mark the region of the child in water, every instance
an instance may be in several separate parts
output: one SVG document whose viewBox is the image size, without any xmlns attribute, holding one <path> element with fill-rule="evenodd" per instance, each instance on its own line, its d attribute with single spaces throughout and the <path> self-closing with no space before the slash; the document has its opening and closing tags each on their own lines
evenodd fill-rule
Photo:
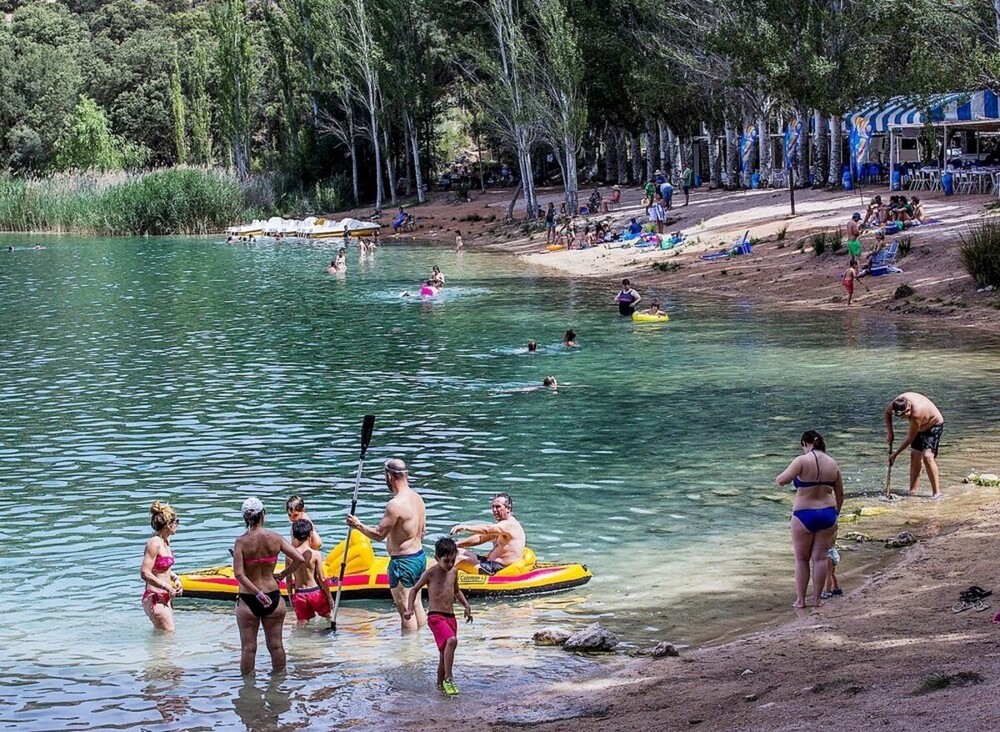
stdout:
<svg viewBox="0 0 1000 732">
<path fill-rule="evenodd" d="M 413 616 L 415 604 L 423 586 L 428 588 L 429 603 L 427 621 L 439 650 L 439 661 L 437 673 L 437 688 L 443 689 L 448 696 L 459 694 L 453 680 L 453 663 L 457 642 L 457 623 L 454 611 L 454 603 L 456 599 L 463 605 L 466 622 L 473 622 L 472 611 L 466 598 L 459 588 L 456 565 L 458 549 L 454 540 L 445 536 L 437 541 L 435 547 L 436 564 L 425 571 L 409 593 L 404 619 L 408 620 Z"/>
<path fill-rule="evenodd" d="M 311 521 L 299 518 L 292 523 L 292 545 L 301 552 L 305 560 L 288 578 L 289 593 L 298 624 L 303 625 L 307 624 L 311 618 L 317 615 L 332 623 L 331 617 L 333 602 L 328 582 L 323 570 L 323 562 L 320 553 L 311 547 L 311 537 L 315 533 Z"/>
<path fill-rule="evenodd" d="M 659 317 L 666 315 L 660 308 L 658 301 L 652 301 L 650 305 L 645 314 L 647 315 Z"/>
<path fill-rule="evenodd" d="M 294 525 L 297 521 L 304 520 L 309 521 L 311 526 L 309 541 L 309 548 L 318 551 L 322 546 L 322 540 L 316 531 L 310 517 L 306 512 L 304 501 L 301 497 L 293 494 L 286 502 L 286 510 L 290 523 Z M 294 540 L 294 533 L 292 537 Z"/>
<path fill-rule="evenodd" d="M 575 340 L 577 336 L 574 330 L 568 329 L 565 333 L 563 340 L 564 345 L 568 348 L 572 348 L 577 345 Z"/>
</svg>

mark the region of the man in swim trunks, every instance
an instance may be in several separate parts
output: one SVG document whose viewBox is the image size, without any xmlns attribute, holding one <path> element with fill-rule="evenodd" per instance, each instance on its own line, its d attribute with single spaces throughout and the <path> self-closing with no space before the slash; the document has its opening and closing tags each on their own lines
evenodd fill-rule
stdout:
<svg viewBox="0 0 1000 732">
<path fill-rule="evenodd" d="M 846 228 L 848 249 L 851 257 L 860 257 L 862 246 L 860 241 L 861 229 L 860 221 L 863 218 L 859 212 L 854 212 Z"/>
<path fill-rule="evenodd" d="M 503 492 L 495 495 L 491 503 L 491 509 L 496 522 L 492 524 L 457 524 L 449 531 L 452 536 L 462 533 L 470 533 L 470 537 L 458 541 L 458 566 L 463 570 L 470 573 L 482 572 L 488 575 L 492 575 L 509 565 L 521 559 L 526 545 L 525 531 L 512 513 L 512 499 L 508 493 Z M 464 548 L 480 545 L 488 541 L 493 541 L 493 547 L 487 555 L 477 555 Z"/>
<path fill-rule="evenodd" d="M 886 440 L 891 449 L 894 439 L 892 420 L 894 416 L 907 419 L 909 423 L 908 434 L 897 450 L 890 453 L 888 460 L 890 467 L 905 448 L 910 447 L 910 494 L 916 494 L 922 465 L 926 469 L 932 491 L 932 497 L 940 497 L 939 471 L 936 461 L 940 439 L 943 431 L 944 419 L 936 405 L 927 397 L 915 392 L 905 392 L 892 401 L 885 410 Z"/>
<path fill-rule="evenodd" d="M 422 545 L 426 527 L 426 513 L 424 503 L 419 494 L 409 487 L 407 466 L 401 459 L 391 459 L 386 461 L 384 468 L 385 481 L 393 496 L 387 504 L 382 518 L 376 528 L 369 528 L 353 515 L 347 516 L 347 523 L 351 528 L 359 531 L 373 541 L 385 541 L 391 558 L 388 567 L 390 590 L 401 619 L 402 631 L 415 630 L 426 623 L 426 616 L 421 603 L 416 603 L 416 611 L 410 619 L 405 618 L 408 590 L 415 585 L 426 568 L 426 559 Z"/>
</svg>

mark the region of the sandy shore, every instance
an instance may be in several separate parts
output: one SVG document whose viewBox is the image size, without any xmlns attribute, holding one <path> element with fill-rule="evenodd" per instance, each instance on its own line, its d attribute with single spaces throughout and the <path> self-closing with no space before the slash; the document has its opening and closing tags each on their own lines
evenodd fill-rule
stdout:
<svg viewBox="0 0 1000 732">
<path fill-rule="evenodd" d="M 913 530 L 920 542 L 888 558 L 886 569 L 846 581 L 848 596 L 827 602 L 823 608 L 777 614 L 771 628 L 726 644 L 684 651 L 679 658 L 602 661 L 589 678 L 556 680 L 533 695 L 488 707 L 469 707 L 432 719 L 403 715 L 402 729 L 437 729 L 452 723 L 477 729 L 610 730 L 622 729 L 799 730 L 809 729 L 994 730 L 1000 705 L 1000 624 L 990 623 L 1000 607 L 996 554 L 1000 551 L 1000 489 L 949 485 L 943 502 L 908 499 L 878 520 L 842 527 L 842 535 L 856 529 L 880 538 L 905 527 Z M 471 204 L 440 195 L 433 203 L 412 209 L 422 219 L 414 238 L 451 244 L 460 229 L 467 247 L 503 250 L 571 276 L 608 278 L 609 293 L 626 273 L 642 293 L 694 292 L 742 299 L 775 308 L 847 310 L 840 278 L 848 260 L 844 253 L 818 256 L 797 246 L 811 232 L 841 228 L 860 205 L 858 194 L 796 191 L 797 216 L 789 217 L 788 191 L 714 192 L 695 190 L 689 207 L 675 207 L 668 231 L 683 231 L 689 242 L 679 253 L 596 248 L 580 251 L 544 252 L 544 233 L 501 226 L 509 191 L 474 192 Z M 926 209 L 939 223 L 907 231 L 913 251 L 898 262 L 904 273 L 866 280 L 856 291 L 852 310 L 894 314 L 941 325 L 1000 333 L 1000 300 L 995 293 L 978 293 L 957 257 L 960 236 L 985 214 L 992 197 L 920 193 Z M 998 591 L 989 610 L 952 613 L 959 592 L 973 584 Z M 718 250 L 748 230 L 756 241 L 752 255 L 709 263 L 697 255 Z M 639 190 L 625 190 L 622 209 L 601 217 L 619 226 L 642 213 Z M 1000 468 L 1000 452 L 977 456 L 989 470 Z M 899 285 L 909 284 L 916 293 L 901 300 L 892 296 Z M 543 192 L 542 203 L 562 198 L 555 190 Z"/>
</svg>

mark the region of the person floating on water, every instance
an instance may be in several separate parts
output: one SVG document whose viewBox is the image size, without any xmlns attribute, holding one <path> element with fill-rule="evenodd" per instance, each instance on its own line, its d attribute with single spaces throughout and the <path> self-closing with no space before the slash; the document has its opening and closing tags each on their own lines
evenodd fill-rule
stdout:
<svg viewBox="0 0 1000 732">
<path fill-rule="evenodd" d="M 537 344 L 534 340 L 530 340 L 527 345 L 527 349 L 529 353 L 537 352 Z"/>
<path fill-rule="evenodd" d="M 921 468 L 925 467 L 931 487 L 933 499 L 940 497 L 939 470 L 936 459 L 945 419 L 934 403 L 924 395 L 914 392 L 905 392 L 892 401 L 886 408 L 884 414 L 886 429 L 886 438 L 890 451 L 888 462 L 891 467 L 901 452 L 910 446 L 910 474 L 909 491 L 911 495 L 916 494 L 918 487 Z M 907 436 L 895 452 L 891 452 L 894 436 L 892 417 L 908 419 L 909 427 Z"/>
<path fill-rule="evenodd" d="M 305 561 L 288 578 L 287 585 L 291 603 L 299 625 L 306 625 L 314 616 L 319 616 L 332 623 L 332 614 L 333 600 L 327 579 L 323 570 L 323 558 L 319 551 L 311 547 L 311 537 L 314 533 L 313 523 L 307 519 L 297 519 L 292 524 L 292 545 L 302 553 Z"/>
<path fill-rule="evenodd" d="M 652 301 L 649 308 L 643 313 L 650 316 L 659 317 L 663 317 L 668 315 L 660 309 L 660 304 L 656 301 Z"/>
<path fill-rule="evenodd" d="M 330 274 L 335 274 L 338 272 L 337 265 L 337 258 L 331 260 L 330 264 L 327 268 L 327 272 Z"/>
<path fill-rule="evenodd" d="M 622 280 L 622 284 L 621 291 L 615 296 L 614 301 L 618 304 L 619 316 L 631 316 L 635 311 L 636 307 L 642 299 L 638 292 L 631 287 L 630 280 L 627 278 Z"/>
<path fill-rule="evenodd" d="M 554 389 L 558 388 L 558 384 L 555 375 L 548 375 L 542 380 L 543 387 Z"/>
<path fill-rule="evenodd" d="M 458 551 L 455 541 L 448 536 L 438 540 L 435 545 L 436 564 L 425 571 L 409 592 L 404 620 L 413 618 L 421 589 L 426 586 L 428 590 L 428 604 L 427 621 L 439 651 L 439 661 L 437 671 L 437 687 L 450 696 L 458 694 L 458 689 L 453 680 L 453 663 L 457 644 L 457 623 L 454 612 L 454 604 L 456 600 L 463 606 L 466 622 L 473 622 L 471 607 L 459 587 L 456 566 Z"/>
<path fill-rule="evenodd" d="M 576 340 L 577 335 L 573 329 L 569 329 L 564 333 L 563 343 L 566 348 L 572 348 L 576 346 Z"/>
<path fill-rule="evenodd" d="M 415 602 L 415 613 L 408 613 L 408 592 L 418 581 L 426 569 L 426 559 L 422 545 L 426 527 L 426 512 L 423 500 L 409 485 L 406 463 L 399 459 L 388 459 L 384 466 L 385 483 L 393 495 L 387 504 L 379 524 L 373 528 L 368 527 L 352 514 L 347 517 L 347 524 L 374 541 L 385 541 L 390 557 L 388 572 L 390 591 L 401 620 L 401 628 L 403 632 L 416 630 L 427 622 L 421 602 Z"/>
<path fill-rule="evenodd" d="M 491 502 L 491 509 L 495 522 L 491 524 L 485 523 L 455 524 L 450 531 L 452 537 L 465 532 L 472 535 L 457 542 L 459 549 L 458 564 L 460 568 L 469 573 L 481 572 L 491 576 L 505 567 L 521 559 L 526 545 L 526 537 L 522 526 L 513 515 L 513 505 L 511 496 L 507 492 L 496 493 Z M 466 550 L 466 547 L 478 546 L 489 541 L 493 541 L 493 548 L 485 555 L 478 555 Z"/>
<path fill-rule="evenodd" d="M 140 568 L 140 575 L 145 582 L 145 588 L 141 602 L 143 609 L 156 629 L 171 632 L 175 630 L 171 600 L 182 592 L 181 584 L 178 576 L 171 569 L 174 563 L 174 555 L 170 545 L 170 539 L 177 531 L 179 524 L 176 512 L 170 505 L 154 501 L 150 508 L 150 525 L 156 534 L 147 541 L 143 559 Z"/>
</svg>

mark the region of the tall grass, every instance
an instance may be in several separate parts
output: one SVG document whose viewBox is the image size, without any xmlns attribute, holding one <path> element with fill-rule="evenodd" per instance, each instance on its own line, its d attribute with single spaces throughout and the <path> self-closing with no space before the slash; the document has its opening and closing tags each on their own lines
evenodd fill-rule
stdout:
<svg viewBox="0 0 1000 732">
<path fill-rule="evenodd" d="M 204 234 L 223 230 L 227 225 L 273 213 L 249 204 L 249 187 L 225 172 L 192 168 L 176 168 L 139 174 L 67 174 L 36 180 L 0 177 L 0 229 L 11 231 L 84 232 L 106 235 Z"/>
<path fill-rule="evenodd" d="M 987 287 L 1000 288 L 1000 221 L 985 221 L 977 225 L 970 227 L 969 231 L 961 237 L 959 251 L 961 261 L 966 270 L 972 277 L 977 287 Z"/>
</svg>

